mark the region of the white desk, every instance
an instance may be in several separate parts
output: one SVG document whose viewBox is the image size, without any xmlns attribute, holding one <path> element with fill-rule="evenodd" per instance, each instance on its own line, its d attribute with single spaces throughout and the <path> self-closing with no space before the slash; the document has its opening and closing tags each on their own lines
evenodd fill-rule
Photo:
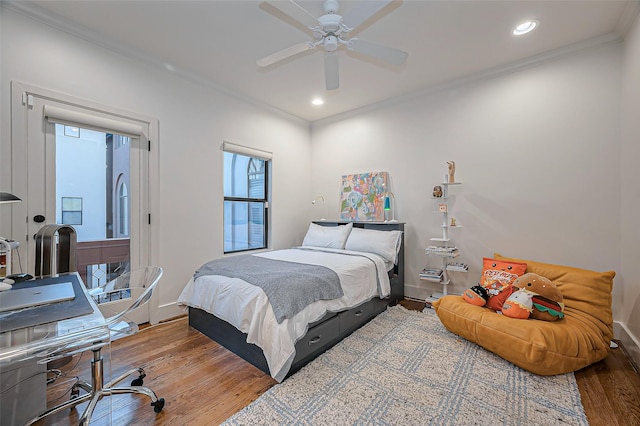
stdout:
<svg viewBox="0 0 640 426">
<path fill-rule="evenodd" d="M 86 287 L 77 273 L 69 273 L 53 277 L 33 280 L 15 284 L 14 289 L 26 286 L 51 284 L 72 281 L 74 288 L 75 300 L 14 311 L 5 312 L 0 314 L 0 360 L 0 395 L 1 409 L 0 426 L 22 425 L 46 409 L 46 366 L 49 361 L 109 344 L 110 340 L 109 330 L 104 317 L 93 300 L 88 294 Z"/>
</svg>

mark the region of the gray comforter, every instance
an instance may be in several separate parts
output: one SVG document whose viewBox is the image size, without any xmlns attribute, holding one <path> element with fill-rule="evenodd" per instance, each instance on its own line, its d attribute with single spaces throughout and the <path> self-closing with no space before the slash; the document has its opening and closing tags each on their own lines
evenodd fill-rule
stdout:
<svg viewBox="0 0 640 426">
<path fill-rule="evenodd" d="M 332 270 L 323 266 L 312 265 L 269 259 L 247 254 L 217 259 L 206 263 L 194 273 L 194 279 L 204 275 L 218 275 L 239 278 L 251 284 L 261 287 L 267 296 L 275 315 L 277 322 L 281 323 L 285 318 L 290 318 L 310 304 L 318 300 L 329 300 L 339 298 L 344 295 L 338 275 Z"/>
</svg>

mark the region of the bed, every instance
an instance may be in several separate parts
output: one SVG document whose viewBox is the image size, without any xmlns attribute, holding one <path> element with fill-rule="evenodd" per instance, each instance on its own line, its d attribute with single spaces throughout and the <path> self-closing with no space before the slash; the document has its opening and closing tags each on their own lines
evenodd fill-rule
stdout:
<svg viewBox="0 0 640 426">
<path fill-rule="evenodd" d="M 189 324 L 280 382 L 298 370 L 384 310 L 404 297 L 404 223 L 321 221 L 311 223 L 302 245 L 294 248 L 227 257 L 207 263 L 198 269 L 179 297 L 178 303 L 188 310 Z M 250 271 L 226 270 L 230 259 L 243 260 L 232 262 L 237 265 L 255 261 L 263 262 L 267 270 L 272 262 L 295 263 L 292 268 L 319 268 L 339 277 L 341 294 L 329 296 L 315 295 L 316 299 L 299 311 L 295 309 L 285 314 L 272 297 L 277 292 L 260 283 L 250 284 L 254 277 Z M 288 285 L 289 278 L 274 270 L 274 275 L 262 274 L 265 279 Z M 262 270 L 262 262 L 252 268 Z M 295 279 L 294 287 L 304 281 Z M 304 294 L 316 292 L 305 289 Z"/>
</svg>

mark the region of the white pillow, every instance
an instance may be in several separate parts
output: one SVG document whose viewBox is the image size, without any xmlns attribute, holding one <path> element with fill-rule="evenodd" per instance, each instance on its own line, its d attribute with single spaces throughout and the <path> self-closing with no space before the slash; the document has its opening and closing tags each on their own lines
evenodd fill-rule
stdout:
<svg viewBox="0 0 640 426">
<path fill-rule="evenodd" d="M 358 228 L 353 228 L 346 241 L 345 249 L 349 250 L 365 252 L 377 254 L 381 256 L 388 261 L 396 263 L 401 244 L 402 231 L 382 231 Z"/>
<path fill-rule="evenodd" d="M 354 224 L 350 223 L 346 225 L 336 226 L 324 226 L 311 223 L 303 241 L 302 246 L 308 246 L 328 248 L 343 249 L 345 248 L 345 244 Z"/>
</svg>

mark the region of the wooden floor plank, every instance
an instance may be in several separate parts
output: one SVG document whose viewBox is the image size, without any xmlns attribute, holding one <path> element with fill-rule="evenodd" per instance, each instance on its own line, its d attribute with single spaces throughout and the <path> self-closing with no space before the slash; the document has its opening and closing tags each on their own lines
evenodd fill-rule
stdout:
<svg viewBox="0 0 640 426">
<path fill-rule="evenodd" d="M 159 415 L 155 413 L 148 398 L 143 396 L 119 395 L 100 401 L 91 425 L 109 425 L 108 409 L 112 407 L 111 425 L 132 425 L 219 424 L 257 398 L 276 383 L 273 379 L 189 326 L 186 317 L 142 329 L 138 334 L 114 342 L 111 346 L 110 370 L 114 374 L 143 365 L 147 375 L 143 382 L 167 401 L 165 407 Z M 575 373 L 585 411 L 591 425 L 640 425 L 640 377 L 621 349 L 613 349 L 606 359 Z M 38 423 L 38 425 L 77 425 L 78 411 L 82 413 L 83 404 L 79 409 L 56 414 Z M 76 375 L 89 378 L 90 353 L 84 355 L 75 369 L 66 372 L 69 377 Z M 49 387 L 48 398 L 59 397 L 62 391 L 70 388 L 74 381 L 67 379 L 63 387 L 59 382 Z M 409 309 L 420 310 L 425 306 L 423 302 L 405 300 L 401 303 Z M 75 358 L 67 367 L 72 367 L 77 362 Z M 135 375 L 122 382 L 128 384 Z"/>
</svg>

